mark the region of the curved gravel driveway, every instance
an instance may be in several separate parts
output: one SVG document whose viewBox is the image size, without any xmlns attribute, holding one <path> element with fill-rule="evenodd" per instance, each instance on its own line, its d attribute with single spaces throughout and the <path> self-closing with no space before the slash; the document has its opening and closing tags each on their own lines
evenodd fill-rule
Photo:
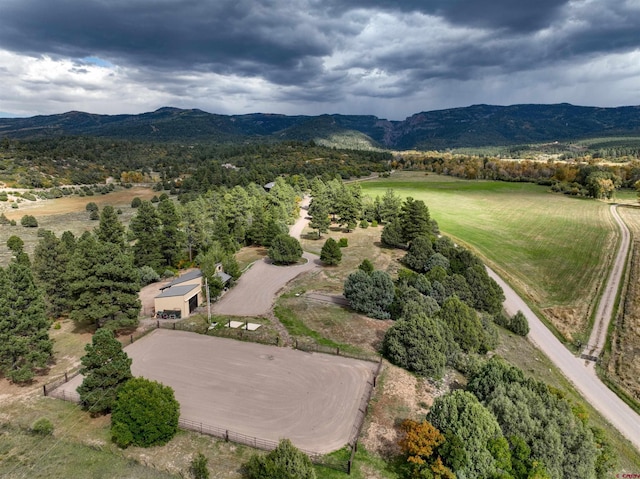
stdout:
<svg viewBox="0 0 640 479">
<path fill-rule="evenodd" d="M 318 256 L 311 253 L 304 253 L 303 257 L 307 263 L 288 266 L 279 266 L 272 264 L 268 258 L 256 261 L 248 271 L 243 274 L 236 285 L 217 302 L 213 304 L 212 309 L 213 313 L 235 316 L 261 316 L 266 315 L 271 311 L 278 292 L 290 281 L 303 273 L 314 269 L 321 264 Z M 309 198 L 307 197 L 301 202 L 300 217 L 290 229 L 290 235 L 298 239 L 308 222 L 306 216 Z"/>
</svg>

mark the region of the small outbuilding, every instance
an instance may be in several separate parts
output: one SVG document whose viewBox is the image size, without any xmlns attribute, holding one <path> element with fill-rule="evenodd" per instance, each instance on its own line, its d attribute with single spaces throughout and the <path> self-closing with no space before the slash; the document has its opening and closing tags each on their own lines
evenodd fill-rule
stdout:
<svg viewBox="0 0 640 479">
<path fill-rule="evenodd" d="M 161 294 L 155 297 L 154 302 L 155 311 L 157 316 L 163 318 L 175 319 L 187 317 L 203 302 L 202 293 L 202 288 L 203 280 L 202 273 L 199 269 L 195 269 L 180 276 L 167 285 L 161 288 Z"/>
<path fill-rule="evenodd" d="M 204 282 L 203 275 L 200 269 L 193 269 L 176 278 L 164 287 L 160 288 L 161 293 L 154 298 L 154 305 L 157 317 L 165 319 L 177 319 L 187 317 L 199 306 L 205 301 L 203 298 L 203 286 Z M 221 263 L 217 263 L 215 273 L 222 281 L 222 285 L 226 287 L 232 277 L 224 272 Z"/>
</svg>

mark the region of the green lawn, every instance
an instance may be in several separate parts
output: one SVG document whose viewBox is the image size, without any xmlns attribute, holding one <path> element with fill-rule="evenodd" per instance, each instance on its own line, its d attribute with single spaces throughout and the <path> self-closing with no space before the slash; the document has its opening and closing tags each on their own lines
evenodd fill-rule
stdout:
<svg viewBox="0 0 640 479">
<path fill-rule="evenodd" d="M 390 187 L 403 197 L 410 196 L 424 201 L 443 232 L 458 242 L 472 248 L 490 265 L 501 273 L 567 337 L 584 338 L 588 323 L 588 318 L 597 285 L 602 282 L 616 239 L 607 203 L 574 198 L 548 192 L 548 188 L 533 184 L 490 181 L 472 181 L 416 172 L 398 172 L 391 177 L 362 183 L 363 192 L 370 196 L 382 195 Z"/>
</svg>

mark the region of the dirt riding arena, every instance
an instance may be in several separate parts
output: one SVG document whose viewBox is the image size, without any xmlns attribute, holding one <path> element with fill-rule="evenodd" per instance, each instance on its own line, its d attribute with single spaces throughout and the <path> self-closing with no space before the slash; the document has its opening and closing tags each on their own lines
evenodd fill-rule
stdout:
<svg viewBox="0 0 640 479">
<path fill-rule="evenodd" d="M 287 437 L 299 448 L 323 454 L 339 449 L 349 442 L 360 404 L 377 365 L 373 363 L 346 358 L 206 336 L 187 332 L 158 329 L 124 349 L 132 359 L 132 373 L 171 386 L 181 406 L 181 418 L 272 441 Z M 68 391 L 75 391 L 82 378 L 78 376 L 61 387 Z"/>
</svg>

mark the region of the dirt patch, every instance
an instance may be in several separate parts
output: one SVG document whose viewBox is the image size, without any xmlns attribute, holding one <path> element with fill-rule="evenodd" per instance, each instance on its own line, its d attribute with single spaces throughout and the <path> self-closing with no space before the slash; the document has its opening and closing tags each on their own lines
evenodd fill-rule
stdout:
<svg viewBox="0 0 640 479">
<path fill-rule="evenodd" d="M 400 454 L 398 443 L 400 436 L 399 424 L 405 419 L 422 420 L 433 402 L 434 398 L 444 392 L 435 387 L 424 378 L 417 377 L 403 369 L 385 362 L 385 367 L 370 407 L 367 425 L 361 437 L 361 442 L 368 451 L 387 459 Z"/>
<path fill-rule="evenodd" d="M 544 315 L 569 342 L 573 341 L 573 335 L 582 328 L 584 327 L 585 311 L 579 310 L 575 308 L 552 307 L 554 308 L 546 308 L 542 310 Z"/>
<path fill-rule="evenodd" d="M 175 278 L 169 278 L 164 280 L 150 284 L 142 288 L 139 293 L 139 298 L 141 302 L 141 307 L 140 316 L 147 318 L 153 318 L 155 315 L 155 304 L 154 299 L 161 293 L 160 288 L 170 283 Z"/>
<path fill-rule="evenodd" d="M 10 219 L 19 220 L 25 213 L 28 209 L 28 214 L 38 217 L 55 215 L 85 211 L 87 203 L 92 202 L 96 203 L 100 209 L 106 205 L 111 205 L 115 207 L 130 206 L 131 199 L 137 196 L 143 199 L 150 199 L 159 193 L 148 187 L 135 187 L 128 189 L 122 189 L 103 195 L 83 196 L 73 195 L 62 198 L 20 202 L 18 209 L 6 208 L 5 215 Z"/>
</svg>

